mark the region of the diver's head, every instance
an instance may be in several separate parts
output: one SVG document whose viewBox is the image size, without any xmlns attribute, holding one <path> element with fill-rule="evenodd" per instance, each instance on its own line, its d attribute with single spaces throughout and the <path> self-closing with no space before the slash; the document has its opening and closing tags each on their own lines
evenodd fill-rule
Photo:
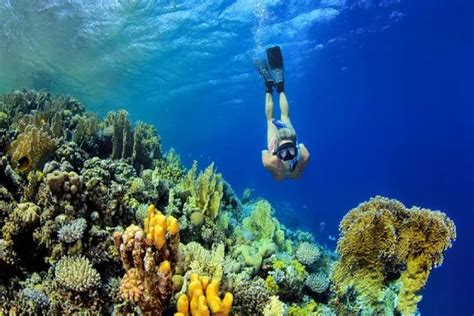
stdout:
<svg viewBox="0 0 474 316">
<path fill-rule="evenodd" d="M 274 153 L 280 160 L 284 161 L 288 161 L 293 160 L 297 156 L 298 150 L 297 146 L 296 145 L 293 141 L 289 140 L 285 140 L 280 142 L 277 148 Z"/>
<path fill-rule="evenodd" d="M 290 165 L 290 170 L 293 171 L 297 163 L 298 158 L 298 147 L 296 143 L 296 135 L 295 130 L 291 127 L 283 127 L 279 128 L 276 136 L 277 140 L 277 147 L 273 153 L 275 155 L 282 161 L 288 162 Z"/>
</svg>

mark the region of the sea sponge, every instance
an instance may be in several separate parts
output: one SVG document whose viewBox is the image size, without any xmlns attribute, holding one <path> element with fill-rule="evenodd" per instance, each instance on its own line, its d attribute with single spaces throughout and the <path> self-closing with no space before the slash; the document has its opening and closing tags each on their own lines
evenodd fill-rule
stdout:
<svg viewBox="0 0 474 316">
<path fill-rule="evenodd" d="M 40 129 L 33 126 L 28 126 L 25 131 L 18 135 L 15 141 L 13 141 L 8 151 L 8 156 L 10 156 L 12 164 L 18 171 L 26 173 L 39 167 L 47 155 L 53 152 L 56 146 L 55 141 L 45 132 Z"/>
<path fill-rule="evenodd" d="M 160 212 L 155 210 L 154 205 L 150 205 L 148 209 L 148 215 L 144 222 L 144 230 L 147 238 L 154 243 L 155 247 L 159 250 L 162 248 L 166 241 L 166 234 L 176 235 L 179 231 L 179 223 L 175 217 L 169 216 L 167 217 Z"/>
<path fill-rule="evenodd" d="M 452 243 L 456 236 L 455 224 L 443 213 L 415 207 L 408 209 L 400 202 L 378 196 L 350 211 L 343 219 L 340 224 L 341 235 L 336 248 L 342 258 L 334 266 L 332 277 L 338 295 L 343 295 L 351 286 L 355 289 L 360 304 L 377 310 L 382 304 L 385 286 L 400 272 L 401 276 L 399 280 L 402 284 L 398 299 L 400 303 L 397 308 L 405 314 L 412 314 L 416 309 L 416 304 L 421 298 L 414 294 L 423 287 L 432 268 L 442 263 L 443 253 Z"/>
<path fill-rule="evenodd" d="M 233 301 L 233 296 L 230 292 L 226 292 L 222 300 L 219 296 L 219 281 L 213 279 L 210 283 L 208 276 L 200 276 L 194 272 L 191 276 L 191 281 L 189 285 L 187 294 L 182 294 L 177 301 L 177 314 L 181 313 L 186 316 L 190 311 L 192 316 L 205 315 L 214 315 L 225 316 L 229 315 Z"/>
<path fill-rule="evenodd" d="M 295 254 L 298 261 L 299 261 L 305 265 L 308 266 L 312 265 L 319 257 L 320 256 L 320 252 L 319 248 L 315 245 L 311 243 L 307 242 L 302 242 L 298 247 Z"/>
<path fill-rule="evenodd" d="M 84 292 L 99 286 L 100 280 L 100 275 L 92 266 L 87 258 L 81 256 L 79 257 L 64 257 L 58 261 L 55 267 L 55 277 L 57 282 L 66 289 L 78 292 Z"/>
</svg>

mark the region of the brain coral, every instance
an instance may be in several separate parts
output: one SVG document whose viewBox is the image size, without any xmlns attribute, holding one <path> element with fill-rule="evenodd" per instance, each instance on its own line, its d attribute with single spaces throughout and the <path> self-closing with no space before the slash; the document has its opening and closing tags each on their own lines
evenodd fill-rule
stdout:
<svg viewBox="0 0 474 316">
<path fill-rule="evenodd" d="M 55 276 L 58 283 L 65 288 L 77 292 L 84 292 L 98 286 L 100 281 L 100 275 L 92 266 L 88 259 L 82 256 L 80 257 L 64 257 L 55 265 Z"/>
<path fill-rule="evenodd" d="M 432 268 L 442 263 L 444 251 L 451 246 L 452 241 L 456 238 L 456 232 L 454 224 L 444 213 L 415 207 L 408 209 L 400 202 L 378 196 L 350 211 L 343 219 L 340 224 L 341 235 L 337 246 L 337 250 L 341 257 L 334 267 L 333 278 L 338 294 L 342 294 L 353 285 L 364 306 L 376 306 L 380 299 L 386 283 L 399 273 L 401 288 L 398 299 L 399 303 L 397 309 L 404 314 L 412 314 L 416 309 L 416 303 L 422 298 L 416 294 L 425 284 Z"/>
</svg>

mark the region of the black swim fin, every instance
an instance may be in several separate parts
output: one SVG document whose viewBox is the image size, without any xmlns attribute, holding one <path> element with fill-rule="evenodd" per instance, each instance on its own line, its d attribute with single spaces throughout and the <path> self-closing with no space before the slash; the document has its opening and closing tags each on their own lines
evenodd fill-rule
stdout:
<svg viewBox="0 0 474 316">
<path fill-rule="evenodd" d="M 255 66 L 260 75 L 262 76 L 265 82 L 266 90 L 266 92 L 271 93 L 272 93 L 273 89 L 274 81 L 271 70 L 266 60 L 256 60 L 255 62 Z"/>
<path fill-rule="evenodd" d="M 275 46 L 267 49 L 267 57 L 269 66 L 271 70 L 273 79 L 275 80 L 275 84 L 279 93 L 284 91 L 284 80 L 283 71 L 284 67 L 283 62 L 283 57 L 279 46 Z"/>
</svg>

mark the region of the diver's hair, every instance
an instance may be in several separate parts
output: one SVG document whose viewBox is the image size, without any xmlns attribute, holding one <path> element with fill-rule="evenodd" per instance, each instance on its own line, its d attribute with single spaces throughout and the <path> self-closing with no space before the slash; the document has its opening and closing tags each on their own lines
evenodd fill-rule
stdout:
<svg viewBox="0 0 474 316">
<path fill-rule="evenodd" d="M 285 140 L 289 140 L 293 142 L 294 143 L 296 143 L 296 133 L 294 129 L 290 127 L 286 127 L 278 129 L 277 136 L 277 141 L 279 142 Z"/>
</svg>

